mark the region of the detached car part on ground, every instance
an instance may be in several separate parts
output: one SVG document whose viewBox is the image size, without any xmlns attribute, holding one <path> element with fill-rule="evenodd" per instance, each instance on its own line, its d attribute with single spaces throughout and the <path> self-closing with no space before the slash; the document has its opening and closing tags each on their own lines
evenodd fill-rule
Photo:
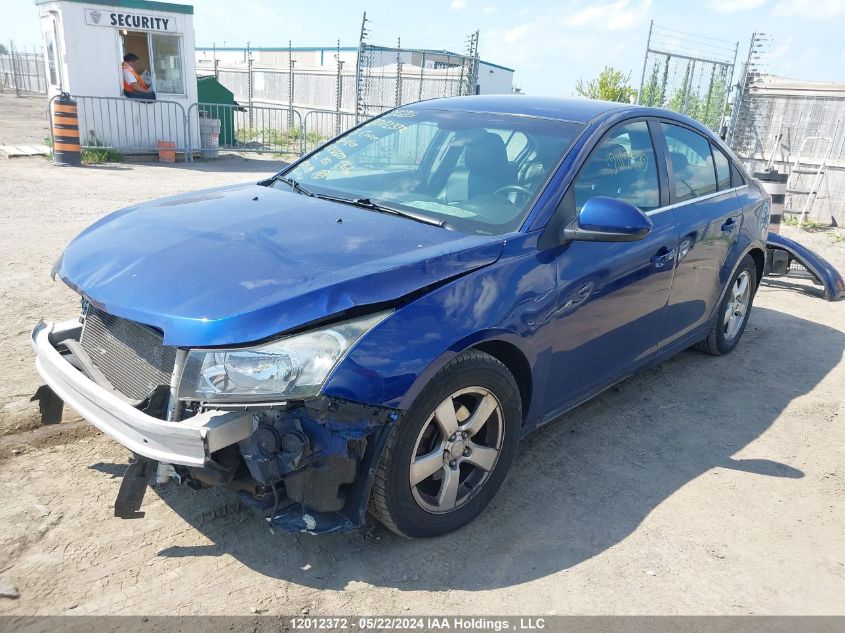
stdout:
<svg viewBox="0 0 845 633">
<path fill-rule="evenodd" d="M 770 232 L 767 239 L 767 256 L 765 274 L 774 277 L 787 277 L 795 279 L 809 279 L 816 285 L 822 286 L 824 298 L 829 301 L 836 301 L 845 299 L 845 281 L 842 276 L 829 262 L 801 244 L 795 241 L 775 233 Z"/>
<path fill-rule="evenodd" d="M 120 210 L 89 227 L 68 246 L 53 272 L 82 296 L 82 318 L 68 323 L 40 323 L 32 333 L 38 369 L 55 395 L 135 454 L 115 503 L 117 516 L 136 517 L 149 478 L 182 480 L 195 487 L 228 486 L 280 528 L 317 533 L 361 526 L 368 510 L 394 532 L 411 537 L 434 536 L 458 528 L 479 514 L 499 488 L 514 458 L 519 438 L 631 374 L 693 345 L 719 356 L 733 350 L 742 335 L 765 264 L 769 198 L 717 138 L 695 121 L 666 111 L 581 100 L 552 100 L 523 97 L 460 97 L 419 103 L 391 111 L 340 136 L 267 181 L 176 196 Z"/>
</svg>

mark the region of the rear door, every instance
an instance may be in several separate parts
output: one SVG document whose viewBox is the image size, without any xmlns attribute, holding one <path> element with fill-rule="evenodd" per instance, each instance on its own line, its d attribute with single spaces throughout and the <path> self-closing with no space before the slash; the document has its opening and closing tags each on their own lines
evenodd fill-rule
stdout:
<svg viewBox="0 0 845 633">
<path fill-rule="evenodd" d="M 548 328 L 554 338 L 552 362 L 547 385 L 547 410 L 552 411 L 572 405 L 648 361 L 656 352 L 661 325 L 672 282 L 677 236 L 671 211 L 651 215 L 654 225 L 652 232 L 642 240 L 630 242 L 570 242 L 562 247 L 555 260 L 558 282 L 557 315 Z M 606 196 L 624 199 L 648 214 L 668 203 L 665 168 L 657 159 L 647 120 L 635 120 L 618 124 L 602 138 L 580 170 L 562 202 L 562 210 L 566 217 L 574 217 L 592 196 Z"/>
<path fill-rule="evenodd" d="M 660 338 L 662 348 L 682 341 L 706 325 L 720 297 L 724 283 L 727 262 L 736 261 L 731 252 L 737 247 L 742 219 L 742 208 L 731 182 L 730 165 L 726 156 L 701 133 L 679 123 L 663 120 L 659 126 L 663 138 L 656 140 L 664 149 L 669 174 L 670 208 L 680 235 L 675 275 Z"/>
</svg>

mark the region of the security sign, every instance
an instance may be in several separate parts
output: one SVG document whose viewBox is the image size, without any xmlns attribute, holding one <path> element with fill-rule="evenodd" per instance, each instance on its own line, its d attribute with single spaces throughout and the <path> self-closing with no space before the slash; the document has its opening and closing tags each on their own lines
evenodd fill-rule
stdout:
<svg viewBox="0 0 845 633">
<path fill-rule="evenodd" d="M 121 11 L 106 11 L 98 9 L 85 9 L 86 24 L 132 30 L 168 32 L 176 30 L 175 21 L 172 17 L 164 17 L 145 14 L 132 13 Z"/>
</svg>

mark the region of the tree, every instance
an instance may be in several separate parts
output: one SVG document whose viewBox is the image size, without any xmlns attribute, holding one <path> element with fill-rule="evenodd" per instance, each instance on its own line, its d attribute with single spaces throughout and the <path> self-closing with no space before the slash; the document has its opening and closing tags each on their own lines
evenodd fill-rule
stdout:
<svg viewBox="0 0 845 633">
<path fill-rule="evenodd" d="M 0 45 L 0 54 L 4 55 L 8 54 L 8 51 L 6 47 L 1 42 Z"/>
<path fill-rule="evenodd" d="M 701 115 L 699 120 L 712 130 L 718 131 L 723 121 L 726 111 L 726 101 L 728 94 L 727 77 L 726 79 L 727 69 L 721 74 L 712 78 L 707 97 L 703 104 Z"/>
<path fill-rule="evenodd" d="M 659 76 L 659 62 L 655 61 L 649 78 L 646 84 L 642 88 L 642 92 L 640 100 L 640 104 L 645 106 L 662 107 L 664 98 L 663 89 L 660 83 Z"/>
<path fill-rule="evenodd" d="M 637 92 L 630 84 L 630 71 L 626 76 L 622 71 L 606 66 L 596 79 L 586 82 L 580 78 L 576 84 L 576 91 L 582 96 L 593 99 L 628 103 L 636 100 Z"/>
<path fill-rule="evenodd" d="M 667 105 L 668 109 L 681 113 L 696 119 L 701 120 L 706 105 L 699 96 L 696 89 L 692 88 L 694 67 L 688 62 L 680 88 L 678 88 L 670 99 Z"/>
</svg>

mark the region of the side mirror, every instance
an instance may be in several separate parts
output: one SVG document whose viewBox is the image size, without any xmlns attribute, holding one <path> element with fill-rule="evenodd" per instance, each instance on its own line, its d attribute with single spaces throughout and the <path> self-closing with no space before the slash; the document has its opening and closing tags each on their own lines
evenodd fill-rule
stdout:
<svg viewBox="0 0 845 633">
<path fill-rule="evenodd" d="M 634 205 L 619 199 L 601 196 L 589 198 L 582 208 L 578 217 L 563 228 L 563 241 L 588 241 L 617 242 L 634 241 L 642 239 L 650 233 L 653 227 L 652 221 Z"/>
</svg>

